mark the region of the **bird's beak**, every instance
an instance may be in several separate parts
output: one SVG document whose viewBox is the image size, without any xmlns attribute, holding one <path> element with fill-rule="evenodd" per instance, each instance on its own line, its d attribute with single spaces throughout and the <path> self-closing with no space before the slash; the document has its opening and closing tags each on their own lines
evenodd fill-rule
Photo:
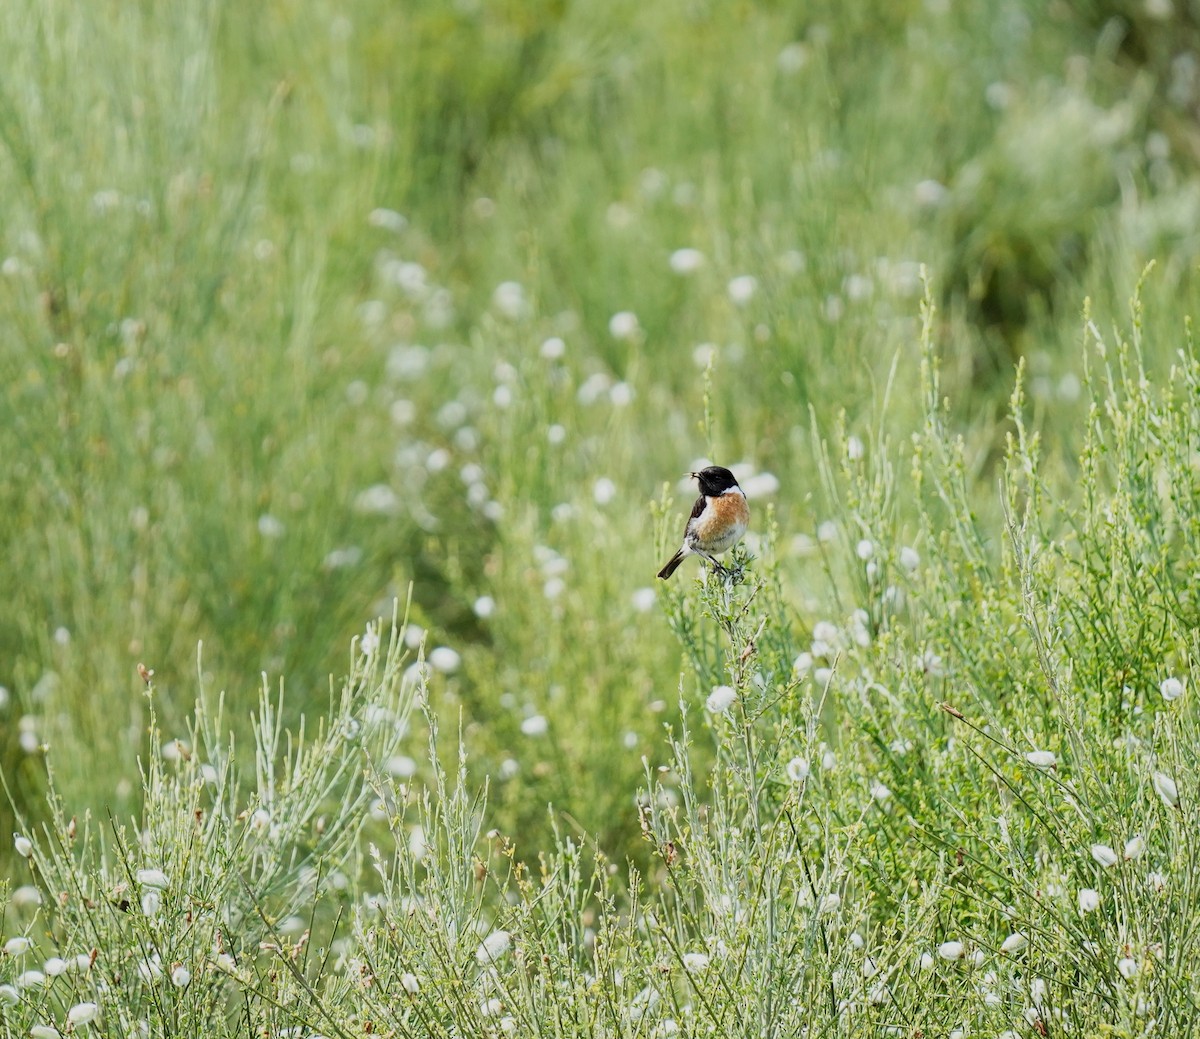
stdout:
<svg viewBox="0 0 1200 1039">
<path fill-rule="evenodd" d="M 698 478 L 699 473 L 693 472 L 689 472 L 684 474 L 686 476 L 692 478 Z"/>
</svg>

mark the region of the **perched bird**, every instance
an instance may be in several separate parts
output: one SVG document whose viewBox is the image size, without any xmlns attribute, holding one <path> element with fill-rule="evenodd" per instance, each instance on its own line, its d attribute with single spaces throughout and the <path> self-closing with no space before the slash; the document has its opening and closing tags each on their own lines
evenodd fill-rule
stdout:
<svg viewBox="0 0 1200 1039">
<path fill-rule="evenodd" d="M 697 554 L 708 560 L 717 570 L 726 570 L 714 557 L 733 547 L 745 534 L 749 521 L 749 511 L 745 495 L 731 471 L 721 466 L 710 466 L 698 472 L 690 472 L 689 476 L 698 480 L 700 494 L 693 507 L 685 529 L 682 545 L 656 576 L 661 579 L 668 579 L 688 555 Z"/>
</svg>

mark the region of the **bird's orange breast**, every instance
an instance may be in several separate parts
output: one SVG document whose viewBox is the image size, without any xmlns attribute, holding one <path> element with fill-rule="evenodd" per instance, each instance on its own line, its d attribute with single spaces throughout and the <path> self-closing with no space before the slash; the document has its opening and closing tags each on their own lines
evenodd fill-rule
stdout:
<svg viewBox="0 0 1200 1039">
<path fill-rule="evenodd" d="M 694 528 L 696 536 L 703 542 L 721 540 L 723 535 L 733 532 L 739 537 L 749 523 L 749 511 L 747 503 L 743 495 L 736 492 L 729 492 L 718 496 L 708 498 L 705 512 Z"/>
</svg>

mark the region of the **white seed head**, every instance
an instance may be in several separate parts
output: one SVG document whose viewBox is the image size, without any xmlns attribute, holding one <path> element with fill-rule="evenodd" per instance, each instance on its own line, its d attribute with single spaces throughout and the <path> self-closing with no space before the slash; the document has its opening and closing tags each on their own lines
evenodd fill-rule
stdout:
<svg viewBox="0 0 1200 1039">
<path fill-rule="evenodd" d="M 609 322 L 609 333 L 615 339 L 625 341 L 634 339 L 640 331 L 640 325 L 636 314 L 629 311 L 621 311 L 612 315 Z"/>
<path fill-rule="evenodd" d="M 99 1015 L 99 1005 L 95 1002 L 80 1002 L 68 1009 L 67 1018 L 70 1025 L 77 1026 L 93 1022 Z"/>
<path fill-rule="evenodd" d="M 683 248 L 675 250 L 671 255 L 669 262 L 671 270 L 675 273 L 681 275 L 689 275 L 700 269 L 705 264 L 705 255 L 698 250 L 693 248 Z"/>
<path fill-rule="evenodd" d="M 941 943 L 938 947 L 937 951 L 939 956 L 944 959 L 952 961 L 962 959 L 965 955 L 966 950 L 963 942 L 952 940 Z"/>
<path fill-rule="evenodd" d="M 1184 689 L 1182 681 L 1178 678 L 1174 677 L 1169 677 L 1160 683 L 1160 692 L 1164 700 L 1169 702 L 1178 699 L 1183 693 Z"/>
<path fill-rule="evenodd" d="M 735 305 L 744 306 L 754 297 L 758 289 L 758 281 L 753 275 L 740 275 L 730 280 L 727 287 L 729 298 Z"/>
<path fill-rule="evenodd" d="M 9 939 L 3 946 L 3 950 L 6 955 L 13 956 L 20 956 L 28 952 L 32 945 L 31 940 L 23 935 Z"/>
<path fill-rule="evenodd" d="M 547 720 L 542 714 L 535 714 L 521 721 L 520 728 L 523 735 L 536 737 L 544 734 L 548 731 L 549 725 Z"/>
<path fill-rule="evenodd" d="M 1001 951 L 1006 954 L 1013 954 L 1022 950 L 1028 945 L 1028 940 L 1025 934 L 1021 932 L 1014 932 L 1005 939 L 1001 946 Z"/>
<path fill-rule="evenodd" d="M 447 646 L 438 646 L 430 651 L 427 658 L 429 664 L 436 670 L 444 674 L 450 674 L 457 671 L 461 663 L 461 656 L 456 650 Z"/>
<path fill-rule="evenodd" d="M 1179 799 L 1178 787 L 1172 777 L 1162 772 L 1154 772 L 1152 778 L 1152 782 L 1155 790 L 1164 803 L 1169 807 L 1177 807 Z"/>
<path fill-rule="evenodd" d="M 722 685 L 713 689 L 706 701 L 707 710 L 714 714 L 725 714 L 735 701 L 737 697 L 735 689 L 727 685 Z"/>
<path fill-rule="evenodd" d="M 488 965 L 502 957 L 511 947 L 511 934 L 504 930 L 498 930 L 491 933 L 485 938 L 476 951 L 476 960 L 481 965 Z"/>
<path fill-rule="evenodd" d="M 137 881 L 141 886 L 158 889 L 162 889 L 169 886 L 169 880 L 164 871 L 157 869 L 143 869 L 137 871 L 136 875 Z"/>
<path fill-rule="evenodd" d="M 794 783 L 802 783 L 810 776 L 810 766 L 808 760 L 802 757 L 794 757 L 788 761 L 786 768 L 786 773 L 790 781 Z"/>
</svg>

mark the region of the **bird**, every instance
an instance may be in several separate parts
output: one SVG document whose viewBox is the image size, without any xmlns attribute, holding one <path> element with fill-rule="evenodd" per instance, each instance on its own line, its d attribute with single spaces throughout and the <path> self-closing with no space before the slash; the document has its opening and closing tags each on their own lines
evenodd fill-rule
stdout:
<svg viewBox="0 0 1200 1039">
<path fill-rule="evenodd" d="M 730 469 L 719 466 L 709 466 L 697 472 L 689 472 L 688 476 L 697 480 L 700 493 L 693 507 L 685 528 L 682 545 L 657 574 L 658 579 L 667 580 L 688 555 L 696 554 L 706 558 L 717 570 L 727 570 L 715 557 L 727 551 L 740 541 L 747 529 L 749 521 L 749 510 L 745 494 Z"/>
</svg>

